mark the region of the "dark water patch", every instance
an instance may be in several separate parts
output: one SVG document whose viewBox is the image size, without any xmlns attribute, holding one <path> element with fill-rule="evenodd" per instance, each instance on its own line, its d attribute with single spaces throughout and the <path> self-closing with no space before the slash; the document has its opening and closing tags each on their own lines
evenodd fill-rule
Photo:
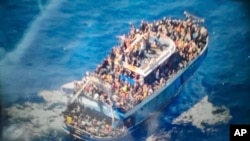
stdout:
<svg viewBox="0 0 250 141">
<path fill-rule="evenodd" d="M 249 18 L 250 14 L 249 16 L 250 12 L 250 1 L 248 0 L 231 0 L 242 4 L 243 4 L 243 8 L 244 12 L 245 12 L 249 15 L 247 15 Z M 248 21 L 249 21 L 249 19 L 245 19 Z M 250 23 L 249 22 L 249 24 L 250 24 Z"/>
<path fill-rule="evenodd" d="M 230 107 L 231 112 L 233 116 L 230 122 L 230 124 L 249 124 L 250 122 L 250 118 L 249 120 L 250 114 L 250 109 L 248 105 L 249 103 L 250 102 L 246 103 L 239 103 L 236 98 L 234 102 L 231 102 Z"/>
<path fill-rule="evenodd" d="M 52 110 L 56 108 L 58 108 L 62 109 L 66 107 L 66 105 L 62 103 L 55 103 L 46 108 L 46 110 Z"/>
<path fill-rule="evenodd" d="M 226 109 L 217 109 L 211 113 L 215 114 L 219 114 L 226 111 L 224 110 Z"/>
<path fill-rule="evenodd" d="M 13 104 L 23 105 L 28 102 L 33 103 L 35 103 L 40 104 L 45 102 L 45 101 L 42 97 L 36 96 L 34 93 L 33 95 L 35 96 L 29 97 L 21 97 L 16 100 L 17 101 L 12 102 L 4 103 L 4 106 L 5 108 L 13 106 Z"/>
<path fill-rule="evenodd" d="M 205 141 L 214 141 L 215 139 L 217 140 L 224 141 L 228 141 L 229 139 L 229 131 L 226 126 L 220 128 L 223 132 L 223 136 L 215 130 L 213 129 L 215 128 L 209 128 L 203 132 L 202 131 L 198 129 L 193 127 L 193 126 L 189 124 L 185 124 L 183 129 L 183 125 L 181 126 L 176 126 L 172 129 L 173 131 L 171 135 L 171 140 L 186 140 L 190 141 L 195 140 L 199 140 L 201 139 Z M 198 137 L 200 138 L 195 138 L 194 140 L 194 137 Z M 189 136 L 186 136 L 187 135 Z"/>
</svg>

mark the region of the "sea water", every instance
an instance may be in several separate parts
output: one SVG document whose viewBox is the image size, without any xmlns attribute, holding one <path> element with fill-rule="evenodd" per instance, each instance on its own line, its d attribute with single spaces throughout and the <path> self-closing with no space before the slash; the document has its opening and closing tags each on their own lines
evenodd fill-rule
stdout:
<svg viewBox="0 0 250 141">
<path fill-rule="evenodd" d="M 208 55 L 201 66 L 173 101 L 163 110 L 147 121 L 147 129 L 139 129 L 138 136 L 132 137 L 134 141 L 142 140 L 153 141 L 159 138 L 166 140 L 208 140 L 225 141 L 229 140 L 228 124 L 250 123 L 250 108 L 249 104 L 250 84 L 250 38 L 249 3 L 238 0 L 225 1 L 207 0 L 200 1 L 196 0 L 187 0 L 179 1 L 165 0 L 133 1 L 125 0 L 117 2 L 103 1 L 37 0 L 0 1 L 0 89 L 2 132 L 4 141 L 13 140 L 70 140 L 61 130 L 60 112 L 66 107 L 67 96 L 62 94 L 59 89 L 62 84 L 75 80 L 80 80 L 87 70 L 93 71 L 96 67 L 109 52 L 111 48 L 119 43 L 116 36 L 127 33 L 129 29 L 129 21 L 138 26 L 141 20 L 152 21 L 163 17 L 184 18 L 183 11 L 187 11 L 205 19 L 204 25 L 209 29 L 209 44 Z"/>
</svg>

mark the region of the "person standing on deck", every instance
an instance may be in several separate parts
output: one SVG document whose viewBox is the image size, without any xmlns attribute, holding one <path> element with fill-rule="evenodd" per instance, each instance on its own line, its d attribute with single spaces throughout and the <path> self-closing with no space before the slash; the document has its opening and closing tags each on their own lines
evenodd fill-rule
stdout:
<svg viewBox="0 0 250 141">
<path fill-rule="evenodd" d="M 140 43 L 139 53 L 139 57 L 141 60 L 145 57 L 145 53 L 144 55 L 146 48 L 146 44 L 144 39 L 142 39 L 142 41 Z"/>
</svg>

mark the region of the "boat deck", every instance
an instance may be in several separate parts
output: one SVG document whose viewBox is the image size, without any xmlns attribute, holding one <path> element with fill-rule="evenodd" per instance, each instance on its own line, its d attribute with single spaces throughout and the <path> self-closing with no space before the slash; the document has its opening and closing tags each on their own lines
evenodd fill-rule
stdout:
<svg viewBox="0 0 250 141">
<path fill-rule="evenodd" d="M 124 36 L 124 42 L 118 48 L 114 48 L 108 57 L 96 68 L 95 72 L 87 75 L 82 83 L 78 85 L 77 90 L 70 102 L 64 115 L 64 122 L 69 125 L 67 130 L 72 133 L 80 136 L 80 139 L 86 138 L 100 141 L 102 139 L 113 140 L 113 138 L 121 136 L 126 132 L 124 129 L 132 130 L 137 125 L 143 122 L 151 114 L 156 110 L 160 109 L 170 97 L 174 96 L 181 84 L 191 76 L 200 63 L 192 65 L 192 61 L 194 61 L 198 58 L 199 63 L 204 57 L 204 47 L 207 48 L 208 38 L 208 34 L 205 28 L 199 26 L 187 20 L 183 21 L 179 20 L 163 19 L 151 24 L 145 23 L 147 30 L 143 30 L 133 33 L 127 37 Z M 73 87 L 69 85 L 65 85 L 64 88 Z M 103 114 L 101 119 L 96 117 L 101 117 L 97 114 Z M 186 68 L 190 71 L 185 73 Z M 193 34 L 198 36 L 194 38 Z M 166 90 L 166 93 L 160 93 Z M 133 81 L 133 84 L 128 81 Z M 78 129 L 81 132 L 77 133 Z M 178 77 L 182 75 L 184 77 Z M 110 120 L 105 120 L 107 118 Z"/>
<path fill-rule="evenodd" d="M 117 65 L 121 65 L 126 69 L 131 71 L 144 77 L 145 77 L 150 73 L 157 67 L 169 58 L 176 50 L 175 44 L 173 41 L 173 40 L 166 36 L 162 35 L 161 35 L 158 40 L 157 37 L 152 33 L 150 33 L 149 41 L 150 45 L 150 52 L 153 52 L 151 53 L 145 52 L 145 57 L 142 58 L 141 63 L 139 67 L 129 64 L 124 61 L 122 63 L 119 63 L 118 58 L 115 58 L 115 64 Z M 131 44 L 130 48 L 135 48 L 133 47 L 139 44 L 135 42 L 140 42 L 141 39 L 143 35 L 142 35 L 139 37 L 133 42 Z M 155 42 L 156 38 L 159 42 L 159 45 L 156 45 Z M 162 45 L 162 49 L 161 47 Z"/>
</svg>

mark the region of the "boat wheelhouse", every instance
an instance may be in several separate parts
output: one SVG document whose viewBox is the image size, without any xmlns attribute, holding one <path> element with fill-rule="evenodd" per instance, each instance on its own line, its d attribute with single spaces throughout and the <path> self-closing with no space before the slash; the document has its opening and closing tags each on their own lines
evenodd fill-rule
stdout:
<svg viewBox="0 0 250 141">
<path fill-rule="evenodd" d="M 190 16 L 185 20 L 168 19 L 164 18 L 151 24 L 143 22 L 139 30 L 132 26 L 130 33 L 121 37 L 121 45 L 113 48 L 111 52 L 108 56 L 97 68 L 94 73 L 87 73 L 83 80 L 62 86 L 62 91 L 73 92 L 66 109 L 63 113 L 64 123 L 64 130 L 77 138 L 84 140 L 93 140 L 97 141 L 126 139 L 126 136 L 136 129 L 142 123 L 154 113 L 164 107 L 181 89 L 184 83 L 188 80 L 201 64 L 205 57 L 207 52 L 208 34 L 205 28 L 199 26 Z"/>
<path fill-rule="evenodd" d="M 148 54 L 144 54 L 148 57 L 143 58 L 143 60 L 144 64 L 139 67 L 132 65 L 128 64 L 127 62 L 123 62 L 122 64 L 124 68 L 129 70 L 143 77 L 145 77 L 149 75 L 149 73 L 150 73 L 158 67 L 165 61 L 174 53 L 176 48 L 174 42 L 169 38 L 167 36 L 161 35 L 160 36 L 158 40 L 159 40 L 159 44 L 158 46 L 154 45 L 155 39 L 158 38 L 153 35 L 150 35 L 149 39 L 150 47 L 151 45 L 151 50 L 155 52 L 153 55 Z M 132 47 L 136 46 L 133 43 L 136 43 L 134 42 L 131 44 L 131 48 Z M 115 63 L 118 64 L 118 63 L 115 59 Z"/>
</svg>

